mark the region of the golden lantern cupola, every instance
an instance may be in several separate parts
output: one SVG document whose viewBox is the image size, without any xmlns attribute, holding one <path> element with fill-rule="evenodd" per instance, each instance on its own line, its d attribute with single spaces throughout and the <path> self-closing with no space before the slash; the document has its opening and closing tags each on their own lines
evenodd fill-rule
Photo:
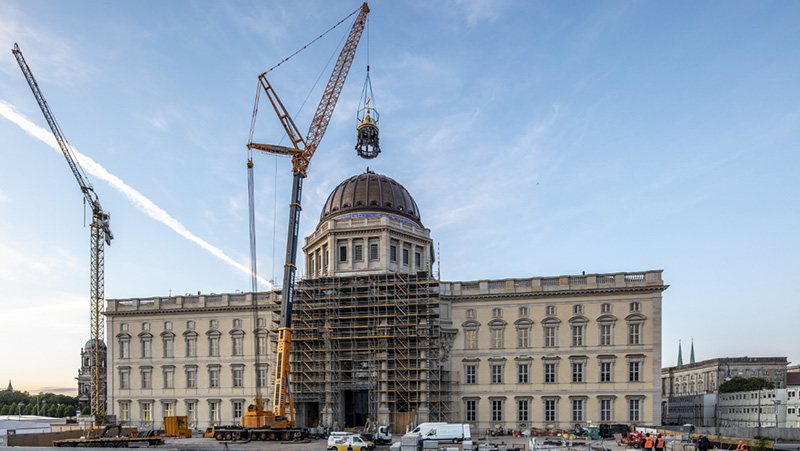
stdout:
<svg viewBox="0 0 800 451">
<path fill-rule="evenodd" d="M 374 99 L 369 72 L 369 66 L 367 66 L 367 74 L 357 114 L 357 118 L 359 122 L 357 129 L 357 142 L 355 148 L 359 156 L 366 159 L 372 159 L 378 156 L 380 152 L 379 141 L 379 130 L 378 126 L 379 114 L 374 105 Z"/>
</svg>

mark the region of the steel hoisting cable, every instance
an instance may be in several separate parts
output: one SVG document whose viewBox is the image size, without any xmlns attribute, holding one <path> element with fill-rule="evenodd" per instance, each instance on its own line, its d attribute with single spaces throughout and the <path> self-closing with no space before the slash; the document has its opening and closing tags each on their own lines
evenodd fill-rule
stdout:
<svg viewBox="0 0 800 451">
<path fill-rule="evenodd" d="M 360 7 L 347 16 L 332 27 L 297 51 L 290 55 L 280 62 L 263 73 L 262 75 L 267 73 L 271 71 L 290 59 L 294 56 L 302 51 L 318 40 L 350 18 L 361 10 L 361 7 Z"/>
</svg>

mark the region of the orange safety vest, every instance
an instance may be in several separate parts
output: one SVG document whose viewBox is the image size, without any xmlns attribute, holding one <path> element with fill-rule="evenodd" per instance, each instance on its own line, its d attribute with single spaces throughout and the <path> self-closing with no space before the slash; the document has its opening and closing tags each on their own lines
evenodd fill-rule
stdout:
<svg viewBox="0 0 800 451">
<path fill-rule="evenodd" d="M 659 449 L 663 449 L 665 441 L 663 437 L 659 437 L 656 441 L 656 448 Z"/>
<path fill-rule="evenodd" d="M 646 437 L 645 439 L 644 448 L 648 449 L 652 449 L 653 447 L 653 441 L 652 437 Z"/>
</svg>

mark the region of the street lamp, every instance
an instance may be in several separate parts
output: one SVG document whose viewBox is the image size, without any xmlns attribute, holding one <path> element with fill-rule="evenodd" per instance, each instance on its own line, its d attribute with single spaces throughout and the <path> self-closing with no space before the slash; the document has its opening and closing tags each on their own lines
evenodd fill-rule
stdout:
<svg viewBox="0 0 800 451">
<path fill-rule="evenodd" d="M 718 382 L 717 387 L 717 394 L 715 414 L 716 418 L 715 419 L 715 435 L 719 436 L 719 427 L 720 405 L 720 385 Z M 730 365 L 726 362 L 720 362 L 727 367 L 725 382 L 731 381 L 730 370 Z"/>
<path fill-rule="evenodd" d="M 18 420 L 21 420 L 21 407 L 25 405 L 26 404 L 20 403 L 18 405 Z"/>
</svg>

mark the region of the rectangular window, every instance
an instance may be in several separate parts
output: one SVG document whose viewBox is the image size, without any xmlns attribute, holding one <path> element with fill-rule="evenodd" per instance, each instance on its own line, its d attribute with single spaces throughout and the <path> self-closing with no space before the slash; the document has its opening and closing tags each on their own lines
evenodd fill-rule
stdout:
<svg viewBox="0 0 800 451">
<path fill-rule="evenodd" d="M 186 340 L 186 356 L 189 357 L 196 357 L 197 355 L 197 341 L 196 337 L 187 337 Z"/>
<path fill-rule="evenodd" d="M 257 371 L 257 380 L 256 382 L 258 387 L 266 387 L 267 383 L 267 372 L 265 368 L 259 368 Z"/>
<path fill-rule="evenodd" d="M 491 348 L 498 349 L 503 348 L 503 329 L 499 328 L 491 329 Z"/>
<path fill-rule="evenodd" d="M 640 399 L 629 399 L 629 410 L 628 421 L 640 421 Z"/>
<path fill-rule="evenodd" d="M 468 422 L 477 422 L 477 401 L 473 400 L 465 400 L 465 420 Z"/>
<path fill-rule="evenodd" d="M 124 359 L 128 359 L 130 354 L 130 342 L 127 340 L 122 340 L 124 341 L 120 341 L 120 358 Z"/>
<path fill-rule="evenodd" d="M 611 399 L 600 399 L 600 422 L 609 422 L 612 420 L 611 413 Z"/>
<path fill-rule="evenodd" d="M 600 362 L 600 382 L 612 382 L 612 366 L 611 362 Z"/>
<path fill-rule="evenodd" d="M 421 268 L 421 255 L 419 252 L 415 252 L 415 267 L 417 268 Z"/>
<path fill-rule="evenodd" d="M 257 339 L 258 354 L 261 355 L 266 355 L 267 351 L 267 343 L 266 336 L 259 336 Z"/>
<path fill-rule="evenodd" d="M 584 346 L 583 334 L 584 328 L 582 325 L 573 325 L 572 328 L 572 346 Z"/>
<path fill-rule="evenodd" d="M 363 259 L 363 254 L 362 245 L 355 245 L 355 261 L 362 261 Z"/>
<path fill-rule="evenodd" d="M 572 365 L 572 382 L 584 382 L 583 363 L 573 362 Z"/>
<path fill-rule="evenodd" d="M 556 422 L 556 400 L 550 399 L 544 399 L 544 416 L 545 422 Z"/>
<path fill-rule="evenodd" d="M 214 388 L 216 388 L 220 386 L 220 369 L 218 368 L 213 368 L 209 369 L 209 387 Z"/>
<path fill-rule="evenodd" d="M 152 374 L 150 370 L 143 370 L 141 373 L 141 388 L 144 389 L 151 389 L 152 387 Z"/>
<path fill-rule="evenodd" d="M 491 379 L 493 384 L 501 384 L 503 383 L 502 376 L 502 369 L 503 369 L 501 364 L 492 364 L 491 366 L 492 374 Z"/>
<path fill-rule="evenodd" d="M 530 333 L 530 329 L 526 327 L 521 327 L 517 329 L 518 335 L 518 348 L 528 348 L 530 345 L 529 335 Z"/>
<path fill-rule="evenodd" d="M 339 251 L 339 261 L 342 262 L 346 262 L 347 260 L 347 247 L 345 246 L 340 246 Z"/>
<path fill-rule="evenodd" d="M 529 368 L 530 368 L 529 364 L 518 364 L 518 379 L 517 383 L 521 384 L 525 384 L 529 383 Z"/>
<path fill-rule="evenodd" d="M 163 416 L 168 417 L 174 416 L 175 415 L 174 402 L 168 402 L 163 402 L 162 406 L 163 412 Z"/>
<path fill-rule="evenodd" d="M 477 365 L 465 365 L 465 384 L 477 384 Z"/>
<path fill-rule="evenodd" d="M 642 344 L 641 341 L 641 325 L 637 323 L 630 323 L 629 326 L 629 344 L 634 345 Z"/>
<path fill-rule="evenodd" d="M 163 374 L 164 382 L 164 388 L 166 389 L 170 389 L 174 388 L 174 371 L 171 369 L 166 369 L 168 370 L 164 370 Z"/>
<path fill-rule="evenodd" d="M 236 328 L 240 328 L 242 327 L 242 323 L 241 319 L 234 319 L 233 322 L 233 327 Z"/>
<path fill-rule="evenodd" d="M 555 306 L 546 306 L 546 315 L 550 316 L 554 316 L 556 314 L 556 310 Z"/>
<path fill-rule="evenodd" d="M 477 342 L 477 330 L 465 330 L 465 349 L 478 349 Z"/>
<path fill-rule="evenodd" d="M 242 367 L 236 367 L 232 369 L 233 387 L 242 387 L 243 385 L 243 373 L 244 371 Z"/>
<path fill-rule="evenodd" d="M 141 341 L 141 357 L 144 358 L 151 358 L 152 343 L 151 340 L 147 339 Z"/>
<path fill-rule="evenodd" d="M 172 330 L 172 323 L 171 321 L 167 321 L 165 322 L 164 323 L 164 329 L 167 330 Z"/>
<path fill-rule="evenodd" d="M 243 412 L 243 402 L 241 401 L 233 401 L 232 405 L 233 409 L 234 422 L 239 423 L 241 416 L 242 418 Z"/>
<path fill-rule="evenodd" d="M 174 357 L 174 339 L 171 337 L 165 337 L 163 340 L 163 357 L 170 358 Z"/>
<path fill-rule="evenodd" d="M 557 345 L 556 336 L 556 326 L 544 326 L 545 341 L 544 346 L 547 347 L 554 347 Z"/>
<path fill-rule="evenodd" d="M 141 421 L 143 421 L 147 422 L 152 421 L 152 403 L 150 402 L 142 402 L 141 405 Z"/>
<path fill-rule="evenodd" d="M 640 381 L 640 362 L 635 362 L 631 361 L 633 362 L 629 362 L 629 382 L 636 382 Z"/>
<path fill-rule="evenodd" d="M 517 404 L 518 422 L 529 422 L 529 400 L 518 400 Z"/>
<path fill-rule="evenodd" d="M 219 401 L 209 401 L 209 419 L 211 424 L 215 425 L 219 424 L 220 420 L 220 416 Z"/>
<path fill-rule="evenodd" d="M 209 328 L 213 329 L 217 329 L 218 327 L 218 320 L 210 320 L 209 323 Z"/>
<path fill-rule="evenodd" d="M 583 422 L 583 404 L 584 404 L 583 400 L 572 400 L 572 422 Z"/>
<path fill-rule="evenodd" d="M 409 263 L 409 250 L 407 249 L 403 249 L 403 262 L 402 260 L 403 265 L 408 265 Z"/>
<path fill-rule="evenodd" d="M 232 351 L 234 356 L 242 356 L 243 354 L 243 340 L 244 340 L 242 336 L 235 336 L 233 337 L 232 338 L 232 343 L 233 347 Z"/>
<path fill-rule="evenodd" d="M 195 326 L 195 321 L 191 320 L 188 320 L 186 324 L 186 328 L 189 330 L 194 330 Z"/>
<path fill-rule="evenodd" d="M 195 425 L 196 427 L 197 419 L 197 413 L 196 402 L 192 401 L 186 401 L 187 415 L 187 421 L 190 426 Z"/>
<path fill-rule="evenodd" d="M 391 246 L 390 247 L 390 259 L 392 262 L 396 262 L 397 260 L 397 247 L 393 245 Z"/>
<path fill-rule="evenodd" d="M 209 337 L 209 356 L 219 356 L 219 350 L 220 352 L 219 344 L 220 346 L 220 341 L 219 337 Z"/>
<path fill-rule="evenodd" d="M 120 372 L 120 389 L 130 389 L 130 375 L 129 371 L 125 370 Z"/>
<path fill-rule="evenodd" d="M 545 383 L 556 383 L 556 363 L 545 363 L 544 367 L 545 369 Z"/>
<path fill-rule="evenodd" d="M 612 345 L 612 325 L 608 324 L 600 324 L 600 346 L 607 346 Z"/>
<path fill-rule="evenodd" d="M 491 400 L 491 417 L 493 422 L 503 422 L 503 400 Z"/>
<path fill-rule="evenodd" d="M 378 260 L 378 244 L 370 244 L 370 259 L 373 260 Z"/>
<path fill-rule="evenodd" d="M 602 304 L 601 309 L 602 313 L 610 313 L 611 311 L 611 304 L 607 303 L 603 303 L 605 304 Z"/>
<path fill-rule="evenodd" d="M 186 370 L 186 387 L 189 388 L 197 388 L 197 372 L 196 368 L 190 368 Z"/>
<path fill-rule="evenodd" d="M 130 421 L 130 402 L 121 402 L 120 405 L 120 421 L 126 423 Z"/>
</svg>

